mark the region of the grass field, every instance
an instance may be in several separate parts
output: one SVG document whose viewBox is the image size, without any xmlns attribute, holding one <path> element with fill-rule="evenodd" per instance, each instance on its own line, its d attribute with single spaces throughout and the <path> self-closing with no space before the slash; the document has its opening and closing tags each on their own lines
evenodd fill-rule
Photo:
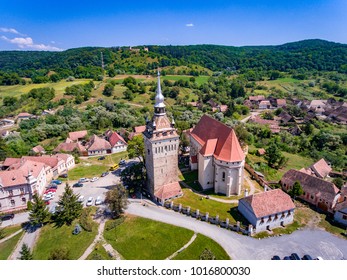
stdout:
<svg viewBox="0 0 347 280">
<path fill-rule="evenodd" d="M 122 224 L 111 230 L 103 232 L 105 238 L 126 260 L 163 260 L 175 252 L 188 242 L 193 235 L 193 232 L 187 229 L 181 228 L 147 219 L 133 216 L 126 216 L 125 220 Z M 111 220 L 106 223 L 112 222 Z"/>
<path fill-rule="evenodd" d="M 104 165 L 111 166 L 117 163 L 122 159 L 126 159 L 128 158 L 128 154 L 125 150 L 125 152 L 121 152 L 108 155 L 105 155 L 105 159 L 103 160 L 98 160 L 99 156 L 84 158 L 83 158 L 82 162 L 87 163 L 98 165 Z"/>
<path fill-rule="evenodd" d="M 4 235 L 3 238 L 4 238 L 14 233 L 22 228 L 20 225 L 16 225 L 14 226 L 10 226 L 3 228 Z"/>
<path fill-rule="evenodd" d="M 24 233 L 23 230 L 22 232 L 18 234 L 10 239 L 2 243 L 0 243 L 0 260 L 5 260 L 9 257 L 11 253 L 14 249 L 16 245 Z"/>
<path fill-rule="evenodd" d="M 103 165 L 91 165 L 90 163 L 82 161 L 80 164 L 76 165 L 76 167 L 68 171 L 68 176 L 69 180 L 77 180 L 80 178 L 85 178 L 100 177 L 100 175 L 104 172 L 109 170 L 109 166 Z"/>
<path fill-rule="evenodd" d="M 54 89 L 55 89 L 55 93 L 56 97 L 55 99 L 59 99 L 63 97 L 63 94 L 67 86 L 73 86 L 71 85 L 86 83 L 90 81 L 89 79 L 76 79 L 75 81 L 69 82 L 63 80 L 56 83 L 52 83 L 32 84 L 22 85 L 4 86 L 0 86 L 0 97 L 11 96 L 15 96 L 17 97 L 25 93 L 27 93 L 32 89 L 37 88 L 50 87 Z M 0 104 L 2 104 L 2 100 L 1 102 Z"/>
<path fill-rule="evenodd" d="M 199 234 L 198 233 L 197 237 L 191 245 L 187 248 L 181 252 L 174 258 L 172 259 L 177 260 L 199 260 L 201 254 L 204 250 L 206 248 L 210 250 L 216 258 L 214 259 L 219 260 L 229 260 L 230 258 L 223 248 L 217 243 L 211 239 L 203 235 Z"/>
<path fill-rule="evenodd" d="M 199 209 L 200 213 L 204 213 L 208 212 L 210 217 L 218 215 L 221 220 L 226 220 L 224 219 L 229 218 L 230 223 L 236 223 L 236 220 L 246 224 L 246 220 L 238 213 L 237 208 L 237 204 L 228 203 L 224 203 L 202 197 L 194 193 L 190 189 L 182 188 L 184 194 L 181 198 L 174 199 L 174 203 L 177 204 L 181 203 L 185 207 L 190 206 L 193 211 Z"/>
<path fill-rule="evenodd" d="M 87 258 L 87 260 L 111 260 L 114 258 L 111 258 L 104 248 L 99 242 L 94 248 L 92 252 Z"/>
<path fill-rule="evenodd" d="M 73 235 L 72 232 L 76 223 L 75 221 L 71 226 L 64 225 L 61 227 L 56 227 L 52 224 L 45 225 L 41 230 L 40 236 L 33 251 L 34 259 L 41 260 L 45 260 L 49 259 L 51 252 L 56 249 L 65 248 L 69 251 L 69 259 L 75 260 L 78 259 L 92 242 L 97 234 L 97 225 L 95 222 L 92 232 L 88 232 L 84 230 L 78 235 Z"/>
</svg>

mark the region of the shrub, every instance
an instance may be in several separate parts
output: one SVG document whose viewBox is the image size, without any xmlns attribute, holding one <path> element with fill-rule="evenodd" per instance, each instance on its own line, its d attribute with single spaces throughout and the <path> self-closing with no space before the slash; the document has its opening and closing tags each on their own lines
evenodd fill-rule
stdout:
<svg viewBox="0 0 347 280">
<path fill-rule="evenodd" d="M 79 222 L 81 226 L 85 231 L 92 232 L 93 228 L 93 222 L 90 216 L 91 208 L 84 208 L 81 215 L 79 219 Z"/>
<path fill-rule="evenodd" d="M 122 216 L 117 219 L 113 220 L 106 224 L 105 229 L 107 231 L 114 229 L 115 227 L 120 225 L 124 222 L 125 218 Z"/>
</svg>

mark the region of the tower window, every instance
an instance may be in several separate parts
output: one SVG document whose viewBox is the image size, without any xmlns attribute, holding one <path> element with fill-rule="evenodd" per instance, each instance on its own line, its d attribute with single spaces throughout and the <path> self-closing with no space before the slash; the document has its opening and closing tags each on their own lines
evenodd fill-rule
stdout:
<svg viewBox="0 0 347 280">
<path fill-rule="evenodd" d="M 155 149 L 155 153 L 157 153 L 157 146 Z"/>
<path fill-rule="evenodd" d="M 225 172 L 222 172 L 222 180 L 224 183 L 225 179 Z"/>
<path fill-rule="evenodd" d="M 150 154 L 150 150 L 148 148 L 147 152 L 148 150 L 148 156 Z"/>
</svg>

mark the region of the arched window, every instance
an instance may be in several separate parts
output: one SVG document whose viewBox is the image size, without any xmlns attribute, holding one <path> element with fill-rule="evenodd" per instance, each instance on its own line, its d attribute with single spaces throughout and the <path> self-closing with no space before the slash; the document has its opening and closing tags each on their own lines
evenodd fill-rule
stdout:
<svg viewBox="0 0 347 280">
<path fill-rule="evenodd" d="M 222 171 L 222 179 L 223 183 L 225 180 L 225 176 L 226 176 L 224 171 L 223 173 Z"/>
</svg>

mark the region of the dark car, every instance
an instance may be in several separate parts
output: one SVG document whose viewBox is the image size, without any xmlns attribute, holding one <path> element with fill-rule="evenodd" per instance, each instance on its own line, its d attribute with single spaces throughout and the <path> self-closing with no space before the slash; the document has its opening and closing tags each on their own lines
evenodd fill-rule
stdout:
<svg viewBox="0 0 347 280">
<path fill-rule="evenodd" d="M 278 255 L 274 255 L 271 259 L 272 260 L 281 260 L 281 259 Z"/>
<path fill-rule="evenodd" d="M 97 159 L 99 160 L 104 160 L 105 158 L 105 156 L 102 156 Z"/>
<path fill-rule="evenodd" d="M 8 214 L 6 214 L 0 217 L 1 222 L 2 221 L 9 220 L 14 218 L 14 214 L 12 213 Z"/>
<path fill-rule="evenodd" d="M 101 174 L 101 177 L 105 177 L 106 176 L 110 173 L 109 172 L 105 172 Z"/>
<path fill-rule="evenodd" d="M 52 180 L 51 183 L 59 185 L 62 184 L 62 181 L 58 180 Z"/>
<path fill-rule="evenodd" d="M 58 185 L 54 183 L 52 183 L 48 185 L 47 188 L 48 189 L 57 189 L 58 187 Z"/>
<path fill-rule="evenodd" d="M 313 258 L 311 256 L 306 254 L 306 255 L 303 256 L 302 260 L 313 260 Z"/>
<path fill-rule="evenodd" d="M 292 253 L 290 257 L 291 257 L 292 260 L 301 260 L 297 253 Z"/>
<path fill-rule="evenodd" d="M 65 178 L 69 177 L 68 176 L 68 174 L 62 174 L 58 177 Z"/>
<path fill-rule="evenodd" d="M 291 257 L 287 256 L 286 256 L 282 259 L 285 260 L 292 260 Z"/>
<path fill-rule="evenodd" d="M 76 183 L 71 187 L 83 187 L 83 184 L 81 183 Z"/>
</svg>

